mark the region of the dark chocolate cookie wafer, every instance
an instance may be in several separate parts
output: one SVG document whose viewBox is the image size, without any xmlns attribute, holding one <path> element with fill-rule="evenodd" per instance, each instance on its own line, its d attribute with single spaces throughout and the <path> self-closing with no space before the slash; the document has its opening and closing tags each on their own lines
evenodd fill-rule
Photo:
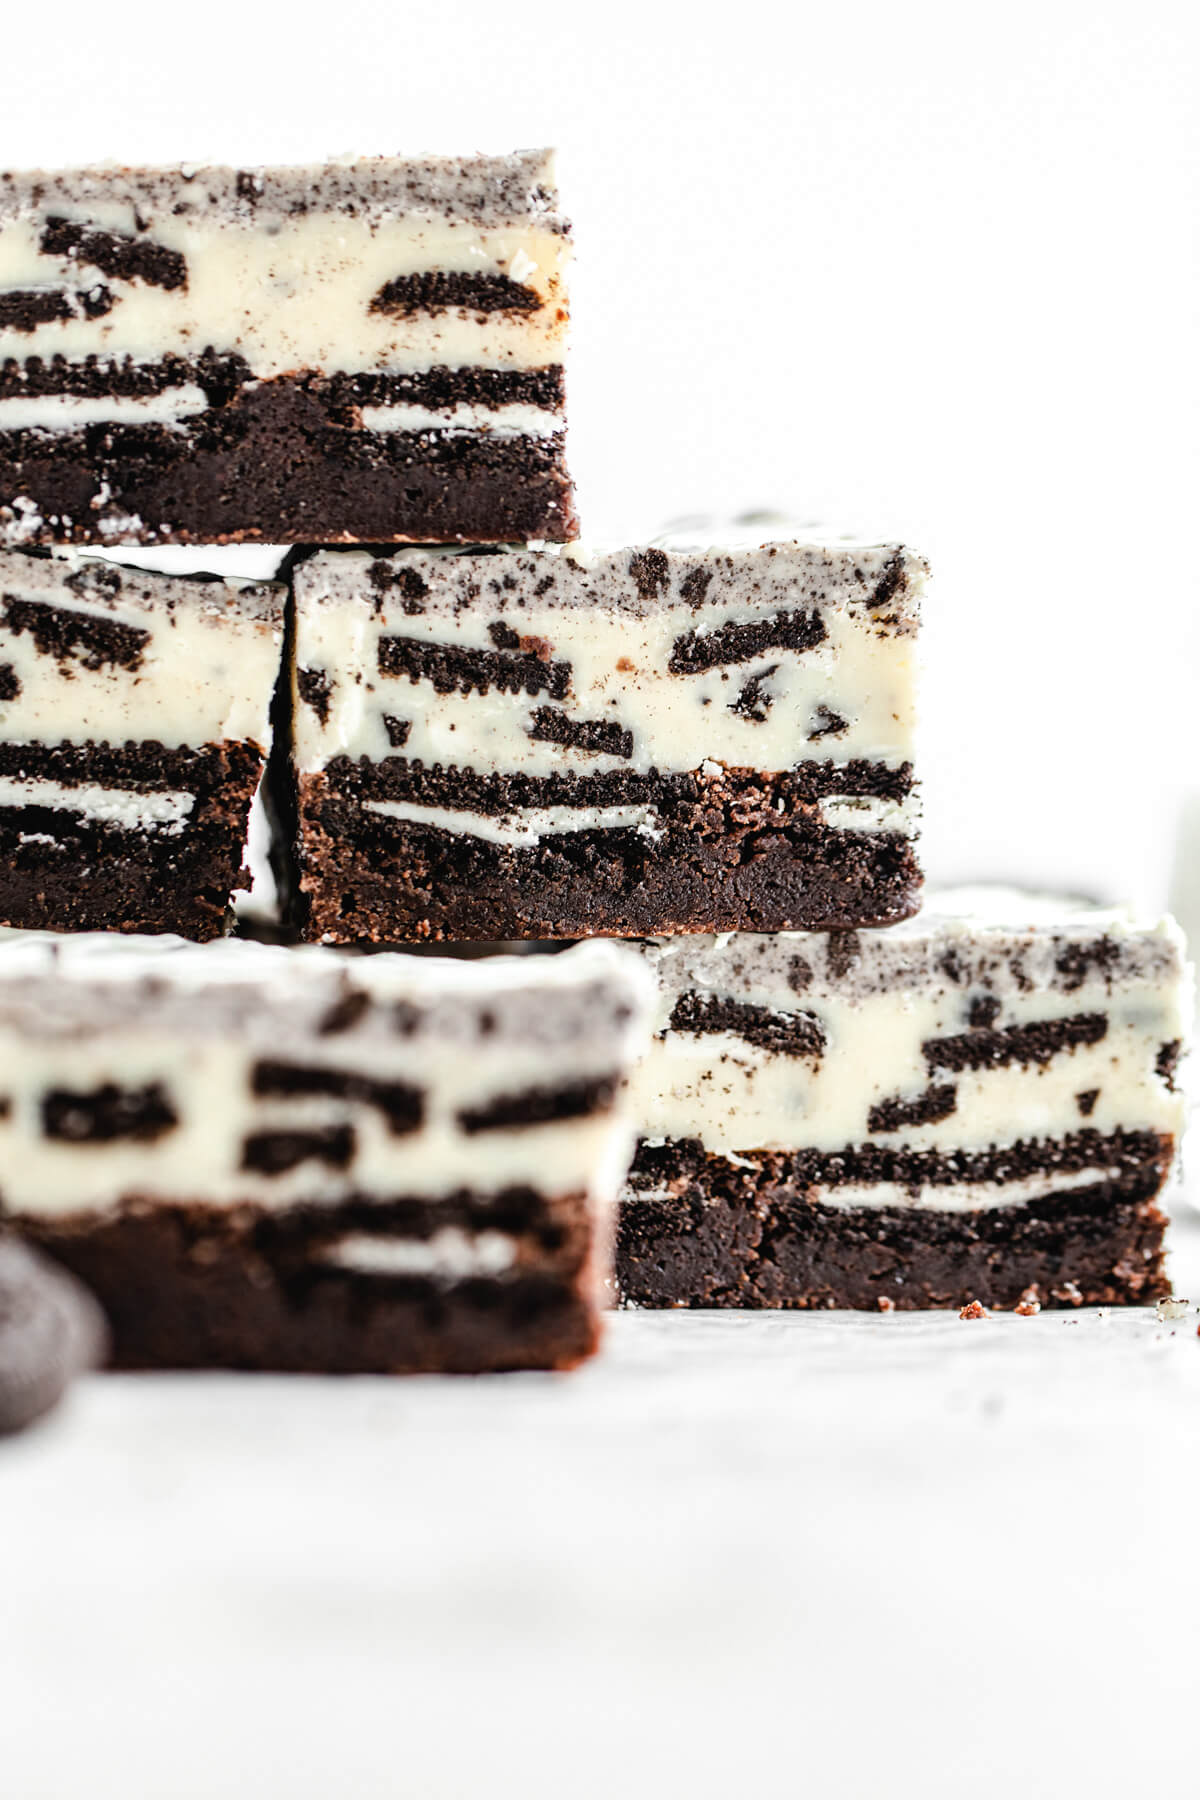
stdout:
<svg viewBox="0 0 1200 1800">
<path fill-rule="evenodd" d="M 85 1288 L 72 1277 L 10 1236 L 0 1238 L 0 1434 L 13 1432 L 34 1421 L 56 1404 L 75 1375 L 101 1362 L 107 1346 L 107 1330 L 100 1308 Z"/>
</svg>

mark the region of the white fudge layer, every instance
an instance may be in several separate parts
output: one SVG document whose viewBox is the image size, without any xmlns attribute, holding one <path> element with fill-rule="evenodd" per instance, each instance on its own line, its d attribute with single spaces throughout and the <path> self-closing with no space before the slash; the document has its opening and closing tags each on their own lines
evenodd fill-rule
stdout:
<svg viewBox="0 0 1200 1800">
<path fill-rule="evenodd" d="M 406 550 L 381 561 L 366 553 L 320 553 L 295 571 L 297 666 L 321 676 L 323 711 L 297 699 L 294 753 L 301 773 L 316 773 L 336 757 L 382 759 L 393 753 L 397 723 L 404 727 L 403 754 L 410 759 L 491 774 L 553 775 L 741 769 L 777 773 L 811 760 L 846 763 L 859 758 L 897 769 L 913 757 L 915 637 L 926 566 L 901 546 L 846 548 L 781 542 L 740 549 L 586 551 L 582 546 L 481 553 Z M 554 673 L 540 692 L 440 683 L 430 674 L 390 673 L 389 640 L 399 640 L 409 664 L 425 650 L 481 656 L 502 671 L 506 656 L 533 657 Z M 834 796 L 822 803 L 829 823 L 852 828 L 911 831 L 916 802 L 895 806 Z M 747 648 L 755 629 L 784 636 L 797 616 L 814 622 L 808 647 Z M 567 733 L 588 725 L 601 749 L 547 738 L 546 711 L 566 721 Z M 497 824 L 455 811 L 457 828 L 494 834 Z"/>
<path fill-rule="evenodd" d="M 318 948 L 289 949 L 232 941 L 196 946 L 174 939 L 57 938 L 39 933 L 0 937 L 0 1135 L 0 1204 L 8 1213 L 47 1216 L 109 1211 L 140 1196 L 199 1205 L 334 1206 L 345 1197 L 436 1200 L 460 1190 L 486 1195 L 525 1185 L 546 1196 L 589 1194 L 599 1203 L 613 1200 L 633 1141 L 625 1114 L 606 1105 L 587 1116 L 469 1130 L 458 1115 L 484 1108 L 500 1097 L 621 1078 L 644 1041 L 650 984 L 634 953 L 613 945 L 593 944 L 563 955 L 463 962 L 389 954 L 352 959 Z M 47 1135 L 43 1108 L 49 1094 L 94 1095 L 110 1083 L 127 1094 L 158 1086 L 178 1121 L 151 1141 L 65 1142 Z M 254 1066 L 262 1061 L 347 1073 L 374 1085 L 403 1083 L 420 1093 L 423 1117 L 418 1128 L 395 1134 L 379 1105 L 362 1096 L 256 1094 Z M 310 1132 L 349 1126 L 355 1151 L 343 1168 L 311 1159 L 275 1176 L 242 1166 L 245 1142 L 261 1133 Z M 348 1242 L 346 1258 L 361 1263 L 361 1246 Z"/>
<path fill-rule="evenodd" d="M 64 551 L 49 557 L 0 551 L 0 667 L 6 698 L 0 700 L 0 742 L 58 744 L 155 740 L 170 749 L 249 740 L 266 751 L 270 741 L 268 714 L 280 656 L 284 590 L 276 586 L 182 579 L 123 567 Z M 110 627 L 118 631 L 115 660 Z"/>
<path fill-rule="evenodd" d="M 1057 1140 L 1089 1127 L 1101 1136 L 1120 1130 L 1179 1135 L 1185 1111 L 1164 1047 L 1183 1043 L 1190 1019 L 1191 983 L 1181 935 L 1171 919 L 1142 923 L 1123 911 L 1082 908 L 994 890 L 961 890 L 933 896 L 920 915 L 889 930 L 827 935 L 792 933 L 662 940 L 642 947 L 659 989 L 655 1042 L 631 1079 L 631 1103 L 641 1134 L 650 1144 L 690 1138 L 736 1162 L 764 1150 L 836 1152 L 869 1143 L 890 1151 L 977 1152 L 1030 1140 Z M 1104 1180 L 1112 1173 L 1102 1161 L 1093 1169 L 1007 1181 L 902 1188 L 890 1183 L 822 1188 L 812 1196 L 833 1205 L 920 1205 L 954 1210 L 1031 1200 L 1048 1191 Z M 676 1007 L 724 1001 L 765 1010 L 778 1024 L 807 1014 L 823 1046 L 804 1057 L 758 1047 L 733 1030 L 700 1032 L 671 1028 Z M 1002 1047 L 980 1068 L 952 1069 L 937 1045 L 985 1031 L 1001 1035 L 1064 1018 L 1091 1021 L 1081 1029 L 1096 1040 L 1063 1047 L 1039 1061 L 1027 1049 L 1009 1061 Z M 939 1119 L 887 1129 L 875 1109 L 952 1088 L 953 1108 Z"/>
<path fill-rule="evenodd" d="M 566 320 L 565 271 L 571 245 L 557 207 L 552 156 L 539 150 L 506 157 L 360 159 L 342 164 L 240 171 L 222 167 L 145 170 L 110 167 L 54 173 L 39 171 L 0 178 L 0 294 L 47 290 L 109 290 L 111 310 L 90 319 L 82 302 L 72 317 L 50 320 L 31 330 L 0 328 L 0 357 L 158 361 L 170 355 L 193 359 L 206 350 L 242 356 L 260 379 L 306 370 L 416 372 L 439 366 L 522 369 L 561 363 Z M 463 308 L 401 316 L 371 307 L 373 299 L 395 278 L 433 272 L 505 277 L 538 297 L 532 310 L 482 312 Z M 160 247 L 183 258 L 187 281 L 174 287 L 105 273 L 79 255 L 55 255 L 40 247 L 48 223 L 58 220 Z M 158 418 L 183 417 L 195 398 L 179 388 L 159 402 Z M 68 426 L 62 409 L 48 408 L 40 424 Z"/>
</svg>

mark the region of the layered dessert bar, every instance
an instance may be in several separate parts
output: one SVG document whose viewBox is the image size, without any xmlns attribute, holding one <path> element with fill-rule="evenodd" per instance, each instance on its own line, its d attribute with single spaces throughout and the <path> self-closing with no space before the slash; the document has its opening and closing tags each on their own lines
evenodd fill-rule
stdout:
<svg viewBox="0 0 1200 1800">
<path fill-rule="evenodd" d="M 660 987 L 656 1038 L 631 1087 L 641 1141 L 621 1208 L 616 1275 L 623 1298 L 638 1305 L 895 1308 L 984 1306 L 1006 1308 L 1151 1301 L 1167 1292 L 1159 1194 L 1173 1163 L 1185 1108 L 1175 1079 L 1191 1001 L 1181 936 L 1171 920 L 1142 925 L 1124 913 L 991 890 L 940 895 L 914 920 L 891 931 L 692 939 L 644 947 Z"/>
<path fill-rule="evenodd" d="M 0 174 L 0 540 L 8 543 L 497 541 L 572 536 L 574 503 L 564 461 L 563 359 L 569 227 L 559 211 L 551 155 L 542 151 L 492 157 L 363 159 L 292 168 L 97 168 Z"/>
<path fill-rule="evenodd" d="M 226 930 L 234 891 L 243 883 L 251 814 L 270 744 L 269 716 L 283 633 L 284 589 L 272 584 L 251 585 L 200 577 L 169 577 L 78 555 L 0 551 L 0 925 L 61 930 L 170 931 L 205 940 Z"/>
<path fill-rule="evenodd" d="M 302 910 L 308 936 L 329 941 L 560 937 L 883 925 L 911 914 L 919 896 L 912 747 L 914 641 L 926 564 L 903 548 L 754 541 L 747 547 L 654 546 L 609 552 L 557 547 L 479 551 L 323 552 L 295 567 L 294 749 Z"/>
<path fill-rule="evenodd" d="M 352 959 L 316 947 L 292 949 L 231 940 L 200 946 L 174 940 L 25 934 L 0 943 L 0 1214 L 90 1285 L 108 1312 L 117 1366 L 386 1372 L 570 1367 L 595 1348 L 611 1207 L 633 1143 L 617 1097 L 632 1054 L 643 1046 L 650 984 L 632 952 L 595 944 L 558 956 L 464 961 L 392 955 Z"/>
</svg>

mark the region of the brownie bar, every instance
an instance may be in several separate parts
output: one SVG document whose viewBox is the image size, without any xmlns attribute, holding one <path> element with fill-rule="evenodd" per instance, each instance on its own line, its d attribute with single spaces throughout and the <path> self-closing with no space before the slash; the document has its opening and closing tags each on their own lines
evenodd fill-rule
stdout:
<svg viewBox="0 0 1200 1800">
<path fill-rule="evenodd" d="M 102 1301 L 112 1325 L 115 1363 L 123 1368 L 228 1366 L 328 1372 L 568 1368 L 594 1350 L 609 1246 L 606 1216 L 630 1150 L 627 1121 L 617 1103 L 631 1057 L 641 1046 L 648 982 L 634 955 L 609 945 L 589 945 L 560 957 L 458 961 L 387 955 L 350 961 L 331 951 L 231 941 L 198 946 L 166 939 L 26 935 L 0 945 L 0 1138 L 5 1172 L 0 1216 L 83 1278 Z"/>
<path fill-rule="evenodd" d="M 270 743 L 269 711 L 282 641 L 284 590 L 205 578 L 172 578 L 80 556 L 8 551 L 0 560 L 0 925 L 55 930 L 173 931 L 203 940 L 226 930 L 234 891 L 243 884 L 250 822 Z"/>
<path fill-rule="evenodd" d="M 641 1141 L 620 1207 L 616 1285 L 625 1302 L 647 1306 L 898 1307 L 1114 1304 L 1152 1300 L 1169 1291 L 1162 1260 L 1165 1219 L 1156 1202 L 1172 1167 L 1184 1112 L 1175 1078 L 1191 996 L 1181 937 L 1171 921 L 1142 925 L 1124 913 L 988 890 L 937 895 L 917 918 L 890 931 L 697 939 L 642 947 L 659 983 L 658 1035 L 631 1085 Z"/>
<path fill-rule="evenodd" d="M 753 547 L 468 552 L 319 553 L 295 567 L 294 780 L 289 803 L 298 814 L 299 915 L 306 936 L 330 942 L 565 937 L 889 925 L 917 906 L 916 799 L 911 753 L 913 644 L 926 565 L 903 548 L 754 542 Z"/>
<path fill-rule="evenodd" d="M 483 542 L 570 537 L 576 521 L 565 461 L 563 367 L 569 227 L 558 211 L 552 157 L 544 151 L 507 156 L 430 159 L 379 158 L 296 168 L 91 169 L 0 175 L 0 540 L 16 545 L 196 542 Z"/>
</svg>

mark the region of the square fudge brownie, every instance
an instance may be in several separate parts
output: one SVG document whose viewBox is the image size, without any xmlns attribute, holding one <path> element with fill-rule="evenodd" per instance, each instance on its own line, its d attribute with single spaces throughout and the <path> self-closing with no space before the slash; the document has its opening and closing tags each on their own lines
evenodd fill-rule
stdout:
<svg viewBox="0 0 1200 1800">
<path fill-rule="evenodd" d="M 279 586 L 157 574 L 79 555 L 0 551 L 0 925 L 36 929 L 175 932 L 201 940 L 222 934 L 232 917 L 231 902 L 245 875 L 251 816 L 271 740 L 269 716 L 281 655 L 285 590 Z"/>
<path fill-rule="evenodd" d="M 388 1372 L 570 1367 L 595 1349 L 610 1247 L 612 1204 L 633 1143 L 619 1094 L 633 1054 L 643 1047 L 651 984 L 633 952 L 597 943 L 559 956 L 460 961 L 399 955 L 352 958 L 317 947 L 286 948 L 232 940 L 199 946 L 177 940 L 23 934 L 0 944 L 0 1153 L 5 1168 L 0 1218 L 77 1273 L 107 1309 L 117 1366 Z"/>
<path fill-rule="evenodd" d="M 1142 923 L 1121 912 L 987 889 L 937 895 L 917 918 L 890 931 L 684 939 L 642 947 L 659 985 L 656 1041 L 631 1083 L 641 1142 L 621 1206 L 616 1277 L 624 1300 L 644 1306 L 883 1307 L 1043 1306 L 1151 1301 L 1167 1293 L 1159 1193 L 1172 1166 L 1185 1112 L 1175 1073 L 1190 1015 L 1191 977 L 1174 922 Z"/>
<path fill-rule="evenodd" d="M 572 536 L 574 500 L 564 461 L 563 361 L 569 228 L 559 211 L 551 155 L 541 152 L 455 158 L 369 158 L 290 168 L 99 168 L 0 174 L 0 540 L 13 545 L 199 542 L 489 541 Z"/>
<path fill-rule="evenodd" d="M 294 753 L 301 901 L 305 933 L 328 942 L 545 937 L 878 926 L 906 917 L 919 903 L 912 751 L 914 648 L 926 564 L 903 547 L 755 541 L 747 548 L 656 547 L 591 553 L 578 546 L 467 552 L 321 553 L 295 566 Z"/>
</svg>

